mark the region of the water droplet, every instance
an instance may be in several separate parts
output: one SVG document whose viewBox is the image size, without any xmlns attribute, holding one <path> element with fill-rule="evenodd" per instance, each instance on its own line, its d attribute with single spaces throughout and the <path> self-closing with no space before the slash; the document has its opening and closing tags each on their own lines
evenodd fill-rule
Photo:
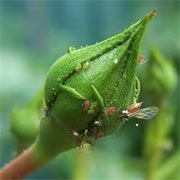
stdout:
<svg viewBox="0 0 180 180">
<path fill-rule="evenodd" d="M 114 63 L 117 64 L 118 63 L 118 59 L 114 59 Z"/>
<path fill-rule="evenodd" d="M 138 125 L 140 124 L 136 123 L 136 127 L 140 126 Z"/>
</svg>

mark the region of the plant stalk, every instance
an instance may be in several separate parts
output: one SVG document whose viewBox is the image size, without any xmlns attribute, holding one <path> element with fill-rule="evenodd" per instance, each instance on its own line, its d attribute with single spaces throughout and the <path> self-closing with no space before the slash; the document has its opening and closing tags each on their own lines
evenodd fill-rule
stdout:
<svg viewBox="0 0 180 180">
<path fill-rule="evenodd" d="M 0 170 L 0 180 L 10 179 L 12 180 L 19 179 L 17 180 L 21 179 L 30 174 L 37 169 L 42 166 L 42 163 L 38 162 L 33 156 L 31 152 L 31 150 L 26 150 L 16 158 L 13 160 Z"/>
</svg>

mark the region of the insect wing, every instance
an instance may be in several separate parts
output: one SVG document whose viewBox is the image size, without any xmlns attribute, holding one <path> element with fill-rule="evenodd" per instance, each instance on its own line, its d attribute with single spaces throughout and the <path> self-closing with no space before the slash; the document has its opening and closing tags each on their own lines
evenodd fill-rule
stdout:
<svg viewBox="0 0 180 180">
<path fill-rule="evenodd" d="M 152 118 L 158 113 L 159 109 L 156 107 L 146 107 L 148 108 L 139 109 L 141 110 L 136 113 L 134 113 L 130 114 L 130 117 L 134 117 L 139 119 L 143 119 L 147 120 Z"/>
<path fill-rule="evenodd" d="M 146 63 L 150 60 L 147 59 L 145 60 L 143 60 L 143 61 L 139 63 L 141 65 Z"/>
</svg>

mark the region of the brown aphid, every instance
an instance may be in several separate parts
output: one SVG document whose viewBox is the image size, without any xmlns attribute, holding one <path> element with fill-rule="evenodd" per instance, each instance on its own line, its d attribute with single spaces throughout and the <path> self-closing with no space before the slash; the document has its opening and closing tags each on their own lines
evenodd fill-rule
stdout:
<svg viewBox="0 0 180 180">
<path fill-rule="evenodd" d="M 116 107 L 110 107 L 106 109 L 105 112 L 106 115 L 110 115 L 116 112 Z"/>
<path fill-rule="evenodd" d="M 139 111 L 140 111 L 141 104 L 144 102 L 139 102 L 141 103 L 135 103 L 129 106 L 128 111 L 130 113 L 135 113 Z"/>
<path fill-rule="evenodd" d="M 100 138 L 104 137 L 104 133 L 103 132 L 100 132 L 96 133 L 94 137 L 96 140 Z"/>
<path fill-rule="evenodd" d="M 83 141 L 81 137 L 78 137 L 76 140 L 76 146 L 80 147 L 78 148 L 83 148 Z"/>
<path fill-rule="evenodd" d="M 69 130 L 69 132 L 76 140 L 76 146 L 80 147 L 79 148 L 83 147 L 83 139 L 81 135 L 79 135 L 79 133 L 75 131 L 71 130 Z"/>
<path fill-rule="evenodd" d="M 96 140 L 104 136 L 104 133 L 99 131 L 99 128 L 95 126 L 92 128 L 92 137 Z"/>
<path fill-rule="evenodd" d="M 90 102 L 91 101 L 87 100 L 83 102 L 83 109 L 84 111 L 88 111 L 90 107 Z"/>
<path fill-rule="evenodd" d="M 138 57 L 138 64 L 142 64 L 143 60 L 143 57 L 141 53 Z"/>
</svg>

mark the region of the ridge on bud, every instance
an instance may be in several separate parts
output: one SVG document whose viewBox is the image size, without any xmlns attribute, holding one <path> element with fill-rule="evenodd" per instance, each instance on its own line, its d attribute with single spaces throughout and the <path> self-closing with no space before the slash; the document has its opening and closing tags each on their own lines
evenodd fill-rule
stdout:
<svg viewBox="0 0 180 180">
<path fill-rule="evenodd" d="M 97 44 L 85 47 L 77 50 L 70 48 L 68 53 L 58 59 L 51 68 L 47 76 L 45 87 L 45 101 L 49 114 L 41 121 L 40 133 L 36 145 L 32 147 L 39 150 L 38 156 L 46 156 L 47 159 L 61 151 L 65 151 L 74 147 L 77 145 L 74 140 L 74 137 L 68 133 L 70 131 L 77 132 L 78 135 L 78 142 L 81 142 L 79 138 L 82 137 L 82 143 L 86 142 L 90 143 L 96 139 L 110 134 L 117 128 L 122 125 L 121 118 L 121 113 L 123 109 L 125 109 L 137 99 L 139 92 L 139 82 L 136 78 L 136 67 L 138 64 L 138 57 L 140 44 L 148 22 L 155 13 L 155 11 L 153 11 L 123 32 Z M 94 122 L 101 122 L 99 126 Z M 105 113 L 107 110 L 112 113 Z M 113 109 L 107 109 L 113 106 Z"/>
</svg>

